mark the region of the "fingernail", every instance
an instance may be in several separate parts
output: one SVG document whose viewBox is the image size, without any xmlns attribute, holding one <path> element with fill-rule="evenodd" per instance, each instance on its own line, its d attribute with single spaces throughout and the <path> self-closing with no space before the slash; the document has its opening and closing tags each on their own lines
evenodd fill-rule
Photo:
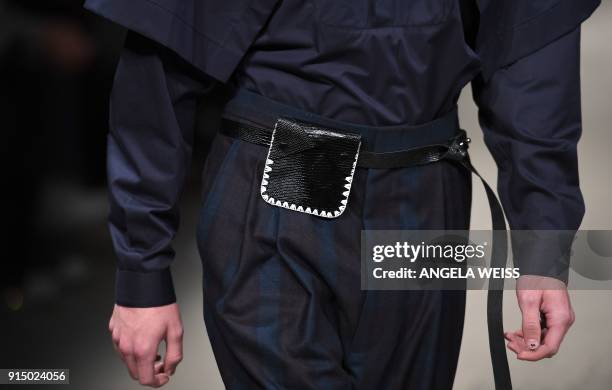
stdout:
<svg viewBox="0 0 612 390">
<path fill-rule="evenodd" d="M 535 340 L 528 340 L 528 342 L 527 343 L 530 350 L 535 350 L 538 346 L 538 342 Z"/>
</svg>

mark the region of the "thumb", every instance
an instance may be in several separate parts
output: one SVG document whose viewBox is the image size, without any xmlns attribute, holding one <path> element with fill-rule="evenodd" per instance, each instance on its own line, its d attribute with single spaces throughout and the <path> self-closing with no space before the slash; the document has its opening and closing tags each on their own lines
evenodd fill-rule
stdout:
<svg viewBox="0 0 612 390">
<path fill-rule="evenodd" d="M 522 305 L 521 309 L 523 318 L 522 325 L 523 337 L 529 350 L 535 350 L 539 347 L 541 338 L 540 313 L 539 301 L 530 300 L 529 303 Z"/>
<path fill-rule="evenodd" d="M 157 386 L 159 387 L 163 386 L 168 383 L 170 379 L 168 375 L 164 373 L 160 373 L 155 375 L 157 380 Z"/>
</svg>

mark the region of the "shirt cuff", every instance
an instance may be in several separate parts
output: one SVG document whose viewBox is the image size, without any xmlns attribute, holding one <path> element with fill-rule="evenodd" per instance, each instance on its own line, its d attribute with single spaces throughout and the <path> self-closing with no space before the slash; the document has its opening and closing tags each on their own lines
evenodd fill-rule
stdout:
<svg viewBox="0 0 612 390">
<path fill-rule="evenodd" d="M 176 298 L 172 279 L 170 269 L 166 268 L 158 271 L 150 272 L 141 272 L 117 269 L 116 274 L 115 292 L 116 298 L 115 300 L 118 305 L 128 307 L 153 307 L 167 305 L 176 302 Z"/>
<path fill-rule="evenodd" d="M 515 266 L 519 267 L 521 275 L 531 275 L 548 277 L 558 279 L 567 285 L 569 272 L 572 241 L 575 233 L 568 231 L 552 231 L 548 232 L 544 231 L 530 231 L 529 233 L 521 232 L 521 234 L 512 233 L 512 244 Z"/>
</svg>

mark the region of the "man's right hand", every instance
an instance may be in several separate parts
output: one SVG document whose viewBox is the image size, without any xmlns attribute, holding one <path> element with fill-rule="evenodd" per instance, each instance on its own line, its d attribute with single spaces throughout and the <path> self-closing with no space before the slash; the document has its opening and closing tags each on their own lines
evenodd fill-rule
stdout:
<svg viewBox="0 0 612 390">
<path fill-rule="evenodd" d="M 169 377 L 174 374 L 176 367 L 182 359 L 182 344 L 183 328 L 178 305 L 174 303 L 169 305 L 145 308 L 137 308 L 115 305 L 109 324 L 109 328 L 115 348 L 126 365 L 132 378 L 138 380 L 140 384 L 155 387 L 163 386 L 169 381 Z M 166 352 L 163 361 L 158 361 L 158 347 L 163 339 L 166 343 Z"/>
</svg>

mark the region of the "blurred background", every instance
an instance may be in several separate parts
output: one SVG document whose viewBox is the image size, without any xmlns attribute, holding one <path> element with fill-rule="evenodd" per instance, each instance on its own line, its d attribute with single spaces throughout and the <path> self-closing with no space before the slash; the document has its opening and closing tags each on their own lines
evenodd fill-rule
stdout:
<svg viewBox="0 0 612 390">
<path fill-rule="evenodd" d="M 1 281 L 2 291 L 0 314 L 0 368 L 70 368 L 72 389 L 136 389 L 141 387 L 131 380 L 113 348 L 107 326 L 113 303 L 114 259 L 106 226 L 105 155 L 109 93 L 125 31 L 82 9 L 82 0 L 0 0 L 0 124 L 6 182 L 2 189 L 5 200 Z M 612 179 L 609 168 L 612 164 L 612 49 L 612 3 L 606 2 L 583 27 L 583 52 L 582 63 L 584 132 L 580 147 L 581 181 L 587 206 L 583 229 L 612 229 Z M 516 389 L 612 389 L 612 291 L 571 291 L 577 320 L 557 357 L 536 364 L 519 362 L 509 355 Z M 176 242 L 177 258 L 172 269 L 185 327 L 185 358 L 166 389 L 223 389 L 202 319 L 201 272 L 195 241 L 195 227 L 200 200 L 199 174 L 205 155 L 205 146 L 195 151 L 193 173 L 181 205 L 183 220 Z M 486 292 L 470 290 L 463 343 L 455 389 L 493 389 L 488 350 L 485 313 Z M 495 167 L 483 144 L 470 91 L 467 87 L 459 102 L 463 128 L 472 129 L 471 159 L 491 184 L 495 182 Z M 489 216 L 484 193 L 475 180 L 473 229 L 489 229 Z M 520 316 L 513 291 L 506 291 L 505 323 L 508 330 L 520 327 Z M 203 146 L 215 130 L 215 105 L 210 104 L 211 121 L 198 124 L 198 133 Z"/>
</svg>

